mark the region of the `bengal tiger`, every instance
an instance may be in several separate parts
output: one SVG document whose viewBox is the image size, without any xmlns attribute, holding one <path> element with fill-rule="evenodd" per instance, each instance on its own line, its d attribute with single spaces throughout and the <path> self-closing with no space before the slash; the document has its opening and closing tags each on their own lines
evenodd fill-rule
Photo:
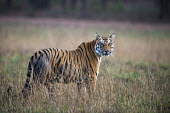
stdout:
<svg viewBox="0 0 170 113">
<path fill-rule="evenodd" d="M 102 37 L 100 36 L 96 33 L 95 35 L 96 39 L 92 41 L 88 42 L 84 42 L 78 46 L 78 48 L 70 51 L 59 49 L 54 48 L 44 49 L 34 53 L 34 54 L 30 59 L 28 66 L 28 69 L 26 81 L 24 88 L 24 90 L 31 87 L 30 86 L 30 78 L 33 71 L 33 77 L 32 82 L 33 82 L 45 85 L 48 89 L 49 95 L 54 93 L 54 84 L 55 82 L 67 84 L 70 83 L 77 83 L 78 92 L 80 93 L 80 88 L 85 87 L 88 91 L 89 95 L 90 95 L 95 91 L 95 87 L 97 78 L 99 71 L 100 64 L 102 56 L 109 56 L 113 51 L 114 45 L 113 41 L 115 36 L 114 34 L 109 37 Z"/>
</svg>

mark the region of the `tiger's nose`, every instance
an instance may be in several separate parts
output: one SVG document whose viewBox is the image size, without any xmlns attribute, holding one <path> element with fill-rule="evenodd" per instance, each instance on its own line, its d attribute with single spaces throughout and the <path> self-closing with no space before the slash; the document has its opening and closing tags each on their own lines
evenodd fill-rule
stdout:
<svg viewBox="0 0 170 113">
<path fill-rule="evenodd" d="M 111 51 L 105 50 L 105 54 L 109 54 L 110 52 Z"/>
<path fill-rule="evenodd" d="M 104 51 L 107 53 L 109 53 L 109 51 L 107 50 Z"/>
</svg>

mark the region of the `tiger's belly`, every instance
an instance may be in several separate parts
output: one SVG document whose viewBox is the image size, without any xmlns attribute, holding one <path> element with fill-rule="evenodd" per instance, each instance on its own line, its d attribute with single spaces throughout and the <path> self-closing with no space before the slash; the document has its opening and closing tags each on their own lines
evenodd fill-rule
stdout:
<svg viewBox="0 0 170 113">
<path fill-rule="evenodd" d="M 81 69 L 83 68 L 79 66 L 74 64 L 74 66 L 72 63 L 68 62 L 65 62 L 61 65 L 56 65 L 55 68 L 53 78 L 52 76 L 53 81 L 54 81 L 58 83 L 62 83 L 66 84 L 71 83 L 79 83 L 84 81 L 86 77 L 85 75 L 87 74 L 84 74 L 89 72 L 85 72 L 88 70 L 86 69 L 86 71 L 84 71 L 85 69 Z"/>
<path fill-rule="evenodd" d="M 76 83 L 77 79 L 77 77 L 75 76 L 65 75 L 59 74 L 61 75 L 56 75 L 53 77 L 53 81 L 57 82 L 58 83 L 62 83 L 66 84 L 71 83 Z"/>
<path fill-rule="evenodd" d="M 60 73 L 62 74 L 55 74 L 53 77 L 53 81 L 59 83 L 67 84 L 72 83 L 84 83 L 86 80 L 86 76 L 81 74 L 76 74 L 72 75 L 68 74 L 64 74 Z"/>
</svg>

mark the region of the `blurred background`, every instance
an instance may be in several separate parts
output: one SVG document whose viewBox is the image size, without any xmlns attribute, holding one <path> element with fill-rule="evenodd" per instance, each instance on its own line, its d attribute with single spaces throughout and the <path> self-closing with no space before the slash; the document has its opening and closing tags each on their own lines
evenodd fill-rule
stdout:
<svg viewBox="0 0 170 113">
<path fill-rule="evenodd" d="M 120 20 L 152 20 L 150 21 L 157 20 L 166 20 L 170 19 L 170 1 L 168 0 L 1 0 L 0 3 L 0 15 L 28 16 L 33 17 L 37 16 L 46 17 L 50 17 L 79 18 L 94 19 L 111 20 L 115 19 Z"/>
</svg>

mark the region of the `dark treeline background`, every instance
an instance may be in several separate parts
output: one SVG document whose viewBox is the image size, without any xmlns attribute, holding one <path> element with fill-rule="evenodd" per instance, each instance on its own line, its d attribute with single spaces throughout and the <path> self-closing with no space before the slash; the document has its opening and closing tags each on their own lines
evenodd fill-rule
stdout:
<svg viewBox="0 0 170 113">
<path fill-rule="evenodd" d="M 62 17 L 77 18 L 98 19 L 119 19 L 140 20 L 166 20 L 170 19 L 170 0 L 0 0 L 0 15 L 14 15 L 31 16 L 52 17 Z"/>
</svg>

